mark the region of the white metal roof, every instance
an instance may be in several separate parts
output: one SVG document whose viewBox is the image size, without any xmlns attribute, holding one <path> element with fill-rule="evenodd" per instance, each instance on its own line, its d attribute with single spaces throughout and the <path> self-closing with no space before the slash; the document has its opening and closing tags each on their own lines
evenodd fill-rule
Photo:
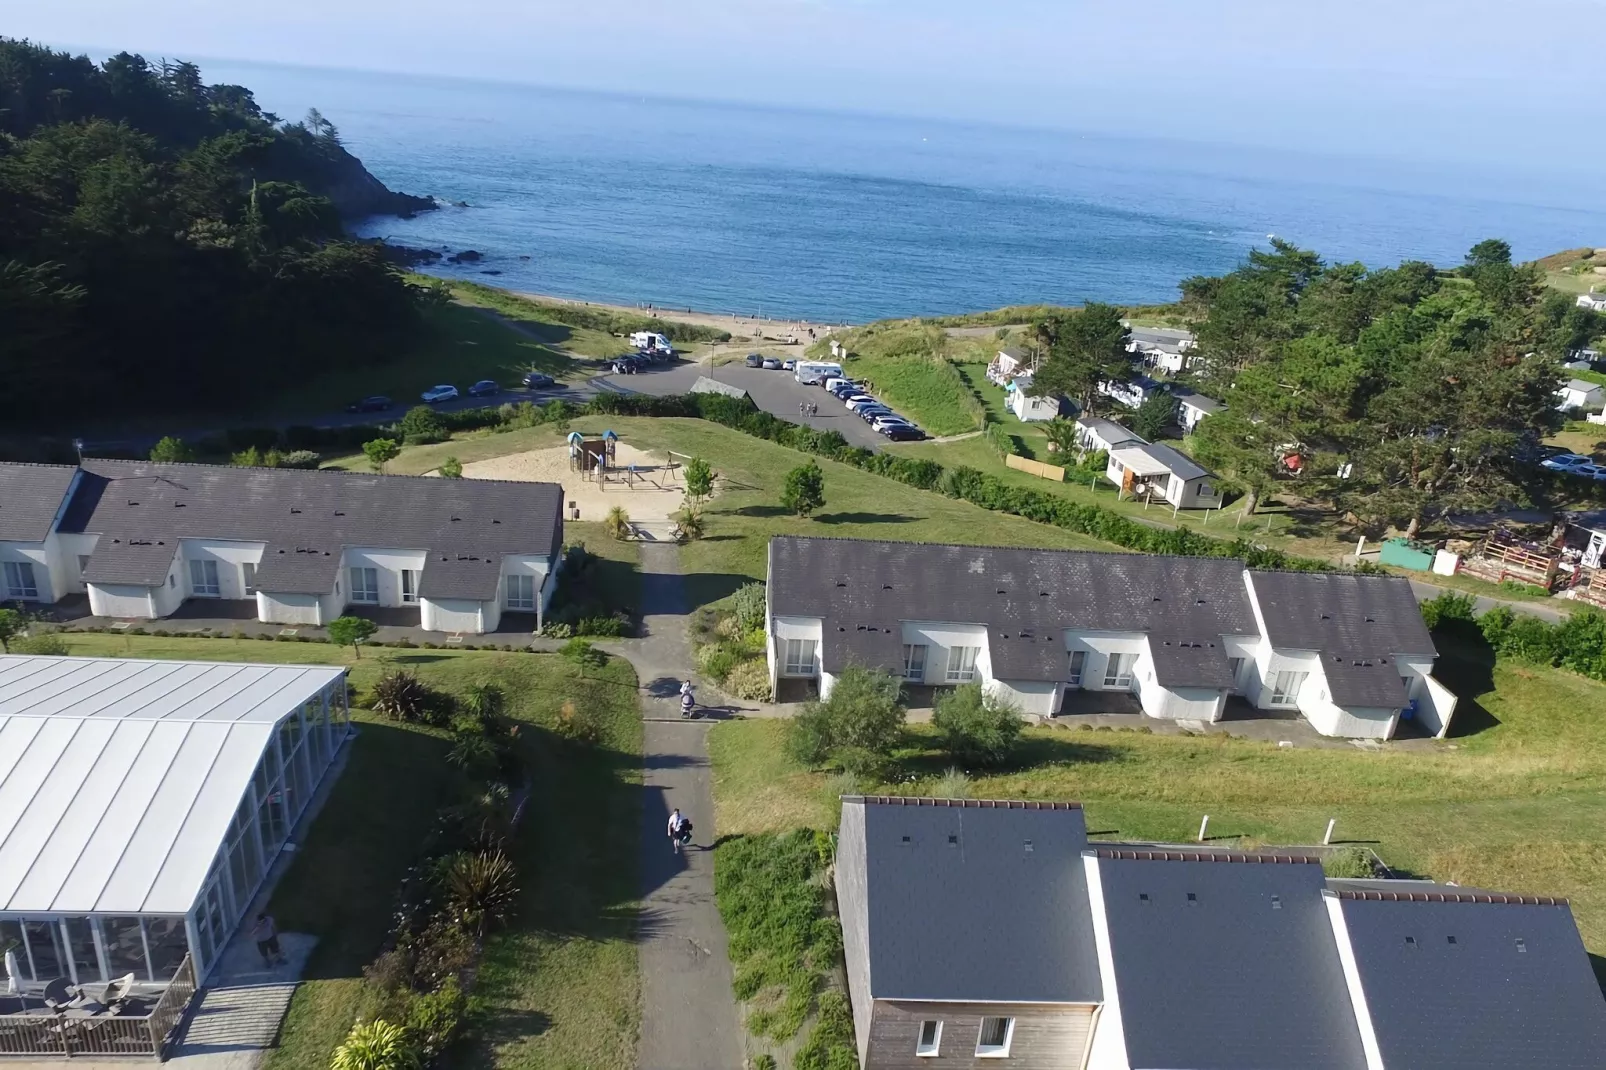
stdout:
<svg viewBox="0 0 1606 1070">
<path fill-rule="evenodd" d="M 332 667 L 48 657 L 0 656 L 0 913 L 186 913 L 193 903 L 265 747 L 280 720 L 343 674 Z"/>
</svg>

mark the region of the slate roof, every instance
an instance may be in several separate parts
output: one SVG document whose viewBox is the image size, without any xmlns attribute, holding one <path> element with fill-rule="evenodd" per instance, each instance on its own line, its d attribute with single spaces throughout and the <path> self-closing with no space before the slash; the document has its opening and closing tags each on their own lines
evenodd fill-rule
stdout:
<svg viewBox="0 0 1606 1070">
<path fill-rule="evenodd" d="M 0 541 L 41 542 L 47 537 L 77 472 L 75 466 L 12 463 L 0 465 Z"/>
<path fill-rule="evenodd" d="M 1606 1007 L 1566 901 L 1501 896 L 1460 887 L 1410 885 L 1409 898 L 1384 898 L 1388 891 L 1336 886 L 1326 894 L 1338 900 L 1384 1065 L 1426 1070 L 1572 1070 L 1601 1067 L 1606 1049 Z"/>
<path fill-rule="evenodd" d="M 1324 877 L 1320 864 L 1311 859 L 1226 853 L 1103 849 L 1086 853 L 1096 861 L 1129 1065 L 1135 1068 L 1187 1068 L 1209 1070 L 1364 1070 L 1366 1061 L 1333 934 L 1322 899 Z M 1402 1006 L 1415 1015 L 1419 1006 L 1408 1001 Z"/>
<path fill-rule="evenodd" d="M 1107 443 L 1118 446 L 1124 443 L 1145 443 L 1145 440 L 1117 422 L 1103 418 L 1091 417 L 1081 417 L 1075 422 L 1081 427 L 1094 434 Z"/>
<path fill-rule="evenodd" d="M 1076 804 L 845 796 L 844 806 L 863 806 L 870 991 L 871 998 L 1095 1003 L 1103 998 L 1081 852 L 1087 847 L 1084 814 Z"/>
<path fill-rule="evenodd" d="M 1437 653 L 1408 582 L 1404 577 L 1324 573 L 1252 572 L 1251 581 L 1273 647 L 1318 651 L 1333 702 L 1342 706 L 1387 708 L 1403 706 L 1407 700 L 1402 678 L 1394 659 L 1398 656 L 1436 657 Z"/>
<path fill-rule="evenodd" d="M 902 669 L 901 621 L 973 623 L 987 626 L 993 676 L 1007 681 L 1061 681 L 1066 673 L 1064 630 L 1149 632 L 1151 649 L 1166 639 L 1220 645 L 1222 635 L 1258 635 L 1242 579 L 1243 563 L 1230 559 L 796 537 L 771 539 L 769 593 L 774 614 L 822 618 L 822 669 L 835 674 L 851 661 L 878 668 Z M 1166 660 L 1176 685 L 1217 686 L 1222 674 L 1207 647 Z"/>
<path fill-rule="evenodd" d="M 1599 384 L 1590 381 L 1573 378 L 1569 380 L 1565 385 L 1564 389 L 1571 391 L 1587 394 L 1593 391 L 1599 391 L 1601 388 Z"/>
<path fill-rule="evenodd" d="M 153 586 L 164 581 L 171 552 L 163 549 L 183 538 L 207 538 L 266 543 L 257 572 L 257 587 L 273 593 L 326 594 L 332 590 L 343 548 L 364 547 L 430 551 L 419 585 L 424 597 L 484 600 L 495 597 L 502 554 L 554 556 L 562 549 L 562 489 L 558 484 L 369 474 L 89 459 L 82 466 L 84 475 L 59 528 L 102 535 L 85 574 L 88 581 Z"/>
<path fill-rule="evenodd" d="M 1174 387 L 1171 392 L 1178 400 L 1180 404 L 1188 406 L 1206 414 L 1212 414 L 1223 410 L 1226 406 L 1221 402 L 1186 388 Z"/>
<path fill-rule="evenodd" d="M 1136 456 L 1140 455 L 1179 479 L 1185 481 L 1211 474 L 1186 455 L 1167 445 L 1145 443 L 1121 446 L 1111 451 L 1112 455 L 1127 467 L 1137 469 L 1142 475 L 1145 466 L 1140 462 L 1135 464 Z"/>
</svg>

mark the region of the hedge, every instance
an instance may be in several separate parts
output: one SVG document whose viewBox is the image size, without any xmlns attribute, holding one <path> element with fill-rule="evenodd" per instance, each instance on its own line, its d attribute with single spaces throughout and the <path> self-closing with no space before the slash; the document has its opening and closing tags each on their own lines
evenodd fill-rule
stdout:
<svg viewBox="0 0 1606 1070">
<path fill-rule="evenodd" d="M 1496 606 L 1480 616 L 1474 614 L 1474 599 L 1469 595 L 1447 593 L 1422 603 L 1423 619 L 1430 629 L 1480 634 L 1496 654 L 1536 664 L 1564 668 L 1596 680 L 1606 680 L 1606 615 L 1582 605 L 1559 623 L 1553 624 L 1535 615 L 1518 613 L 1506 606 Z"/>
</svg>

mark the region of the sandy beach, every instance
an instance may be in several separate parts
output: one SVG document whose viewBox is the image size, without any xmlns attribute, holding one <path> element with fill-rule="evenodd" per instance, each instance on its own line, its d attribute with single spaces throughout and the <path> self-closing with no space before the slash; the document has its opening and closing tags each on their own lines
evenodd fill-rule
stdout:
<svg viewBox="0 0 1606 1070">
<path fill-rule="evenodd" d="M 513 291 L 519 296 L 548 303 L 601 308 L 630 315 L 655 315 L 665 319 L 728 331 L 734 341 L 756 341 L 783 342 L 790 337 L 803 345 L 855 325 L 849 324 L 827 324 L 798 319 L 777 319 L 756 314 L 723 313 L 652 305 L 624 305 L 572 299 L 526 291 Z M 815 333 L 812 339 L 809 334 L 811 328 Z"/>
</svg>

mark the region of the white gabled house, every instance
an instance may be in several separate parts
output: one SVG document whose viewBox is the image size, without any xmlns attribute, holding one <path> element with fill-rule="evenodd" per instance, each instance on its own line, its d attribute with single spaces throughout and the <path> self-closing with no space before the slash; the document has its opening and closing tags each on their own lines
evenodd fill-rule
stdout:
<svg viewBox="0 0 1606 1070">
<path fill-rule="evenodd" d="M 1579 295 L 1576 302 L 1577 307 L 1584 308 L 1599 312 L 1606 312 L 1606 292 L 1599 292 L 1592 290 L 1588 293 Z"/>
<path fill-rule="evenodd" d="M 1006 386 L 1006 407 L 1022 422 L 1039 422 L 1052 420 L 1059 416 L 1061 411 L 1061 398 L 1056 395 L 1033 396 L 1029 391 L 1034 377 L 1029 372 L 1016 375 Z"/>
<path fill-rule="evenodd" d="M 1138 375 L 1126 380 L 1101 380 L 1097 386 L 1098 391 L 1130 409 L 1137 409 L 1154 396 L 1165 392 L 1167 388 L 1165 384 L 1145 376 Z"/>
<path fill-rule="evenodd" d="M 1083 451 L 1110 451 L 1116 448 L 1132 444 L 1141 445 L 1146 444 L 1146 440 L 1137 435 L 1120 423 L 1108 419 L 1093 417 L 1079 417 L 1076 421 L 1076 435 L 1078 448 Z"/>
<path fill-rule="evenodd" d="M 1174 375 L 1186 370 L 1190 362 L 1189 354 L 1195 344 L 1194 336 L 1185 330 L 1158 328 L 1134 328 L 1129 331 L 1127 350 L 1152 369 Z"/>
<path fill-rule="evenodd" d="M 168 617 L 191 598 L 252 603 L 259 622 L 323 626 L 353 607 L 416 609 L 418 626 L 431 631 L 474 634 L 496 631 L 504 612 L 531 612 L 539 623 L 555 587 L 562 546 L 561 486 L 550 484 L 90 459 L 77 466 L 0 464 L 0 561 L 5 562 L 0 599 L 51 604 L 73 594 L 86 595 L 91 613 L 99 617 L 150 620 Z"/>
<path fill-rule="evenodd" d="M 1208 416 L 1221 411 L 1226 407 L 1223 403 L 1186 388 L 1174 387 L 1172 391 L 1178 402 L 1177 422 L 1185 434 L 1190 433 Z"/>
<path fill-rule="evenodd" d="M 1573 378 L 1562 384 L 1556 392 L 1558 400 L 1556 408 L 1564 412 L 1583 410 L 1592 411 L 1600 409 L 1606 402 L 1606 392 L 1600 384 L 1581 379 Z"/>
<path fill-rule="evenodd" d="M 1446 734 L 1456 698 L 1431 676 L 1436 654 L 1406 580 L 1395 577 L 1249 571 L 1237 560 L 832 539 L 777 537 L 769 546 L 767 650 L 773 688 L 790 679 L 814 680 L 823 695 L 850 663 L 884 669 L 914 685 L 947 686 L 976 682 L 1032 715 L 1053 716 L 1075 690 L 1131 693 L 1148 717 L 1219 721 L 1232 695 L 1258 708 L 1298 710 L 1323 734 L 1354 738 L 1391 738 L 1408 712 L 1430 734 Z"/>
<path fill-rule="evenodd" d="M 1179 508 L 1221 508 L 1222 496 L 1211 481 L 1214 477 L 1190 458 L 1171 447 L 1163 444 L 1131 443 L 1114 448 L 1109 452 L 1105 477 L 1120 489 L 1124 497 L 1160 499 Z"/>
</svg>

